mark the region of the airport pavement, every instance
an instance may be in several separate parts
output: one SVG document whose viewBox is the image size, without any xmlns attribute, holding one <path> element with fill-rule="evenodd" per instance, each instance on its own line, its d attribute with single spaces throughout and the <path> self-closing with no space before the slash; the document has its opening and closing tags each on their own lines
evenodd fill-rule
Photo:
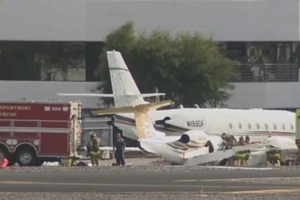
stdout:
<svg viewBox="0 0 300 200">
<path fill-rule="evenodd" d="M 159 169 L 166 169 L 161 171 L 143 166 L 134 170 L 136 166 L 125 166 L 115 167 L 97 168 L 85 167 L 77 168 L 77 171 L 69 172 L 64 167 L 64 171 L 59 171 L 60 167 L 56 167 L 57 171 L 48 172 L 43 170 L 37 171 L 33 168 L 24 168 L 27 170 L 18 172 L 18 167 L 11 171 L 8 170 L 0 171 L 0 192 L 89 192 L 112 193 L 135 192 L 190 192 L 217 193 L 221 192 L 239 194 L 248 193 L 300 193 L 300 170 L 271 170 L 257 169 L 253 170 L 245 169 L 234 169 L 226 170 L 225 168 L 218 170 L 207 170 L 207 168 L 198 167 L 193 170 L 184 170 L 184 168 L 173 167 L 161 168 Z"/>
</svg>

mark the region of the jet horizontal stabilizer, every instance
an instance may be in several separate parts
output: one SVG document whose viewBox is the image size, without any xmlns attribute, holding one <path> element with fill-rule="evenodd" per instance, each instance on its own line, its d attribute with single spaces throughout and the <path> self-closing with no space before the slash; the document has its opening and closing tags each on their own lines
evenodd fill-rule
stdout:
<svg viewBox="0 0 300 200">
<path fill-rule="evenodd" d="M 166 94 L 164 93 L 143 93 L 145 94 L 140 94 L 136 95 L 138 94 L 132 95 L 128 95 L 130 96 L 145 97 L 152 97 L 159 96 L 163 96 Z"/>
<path fill-rule="evenodd" d="M 133 106 L 127 106 L 123 107 L 106 109 L 102 110 L 98 110 L 92 111 L 92 114 L 95 115 L 104 115 L 122 113 L 133 113 L 136 111 L 142 112 L 146 112 L 151 109 L 156 108 L 156 109 L 162 107 L 169 105 L 171 105 L 173 102 L 169 100 L 165 101 L 164 101 L 152 103 L 144 104 Z"/>
<path fill-rule="evenodd" d="M 123 97 L 136 97 L 134 98 L 143 97 L 148 97 L 163 96 L 166 94 L 164 93 L 154 93 L 136 94 L 117 94 L 119 95 L 111 94 L 105 94 L 87 93 L 58 93 L 55 95 L 62 96 L 80 96 L 85 97 L 83 96 L 90 97 L 101 97 L 106 98 Z"/>
<path fill-rule="evenodd" d="M 112 98 L 116 96 L 113 94 L 104 94 L 88 93 L 58 93 L 55 95 L 62 96 L 80 96 L 85 97 L 83 96 L 92 97 L 108 97 Z"/>
</svg>

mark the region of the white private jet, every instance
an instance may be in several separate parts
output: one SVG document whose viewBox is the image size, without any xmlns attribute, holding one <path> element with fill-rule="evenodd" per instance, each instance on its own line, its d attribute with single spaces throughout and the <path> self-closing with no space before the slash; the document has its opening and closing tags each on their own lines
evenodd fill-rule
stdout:
<svg viewBox="0 0 300 200">
<path fill-rule="evenodd" d="M 171 101 L 160 102 L 126 107 L 114 108 L 103 110 L 93 111 L 93 115 L 103 115 L 119 113 L 134 113 L 136 129 L 131 130 L 136 133 L 142 150 L 148 152 L 153 153 L 163 158 L 163 160 L 172 164 L 189 166 L 203 164 L 216 161 L 221 162 L 223 159 L 228 158 L 241 151 L 249 150 L 250 151 L 258 151 L 264 153 L 272 149 L 280 150 L 276 146 L 277 141 L 276 136 L 268 138 L 266 141 L 260 144 L 254 144 L 250 145 L 233 147 L 234 148 L 225 151 L 223 150 L 222 140 L 219 136 L 209 135 L 202 131 L 198 130 L 191 130 L 184 133 L 180 136 L 167 136 L 162 132 L 156 131 L 149 117 L 149 110 L 154 107 L 159 107 L 169 105 Z M 287 145 L 280 149 L 290 149 L 290 140 L 284 141 L 282 142 Z M 212 151 L 208 151 L 211 147 Z"/>
<path fill-rule="evenodd" d="M 162 130 L 169 135 L 174 135 L 174 131 L 177 133 L 181 131 L 197 130 L 202 131 L 209 135 L 219 136 L 224 132 L 238 137 L 248 135 L 251 137 L 251 141 L 262 141 L 270 136 L 283 136 L 295 140 L 295 113 L 287 111 L 277 110 L 247 109 L 234 109 L 202 108 L 187 108 L 163 110 L 159 110 L 154 105 L 149 112 L 149 118 L 158 130 Z M 107 57 L 108 61 L 113 94 L 71 94 L 65 93 L 57 95 L 72 96 L 110 97 L 114 98 L 115 107 L 133 106 L 138 105 L 149 104 L 142 97 L 161 96 L 165 93 L 159 93 L 141 94 L 120 53 L 115 51 L 107 51 Z M 138 137 L 133 130 L 135 126 L 134 114 L 130 113 L 117 113 L 115 116 L 114 124 L 123 131 L 123 136 L 137 140 Z"/>
</svg>

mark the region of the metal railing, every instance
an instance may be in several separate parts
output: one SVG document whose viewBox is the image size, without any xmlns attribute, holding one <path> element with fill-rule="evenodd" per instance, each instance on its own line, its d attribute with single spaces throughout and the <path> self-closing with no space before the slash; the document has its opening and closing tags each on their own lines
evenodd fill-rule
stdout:
<svg viewBox="0 0 300 200">
<path fill-rule="evenodd" d="M 299 80 L 299 67 L 295 64 L 244 64 L 236 66 L 235 71 L 238 75 L 238 76 L 230 80 L 232 82 L 294 82 Z"/>
</svg>

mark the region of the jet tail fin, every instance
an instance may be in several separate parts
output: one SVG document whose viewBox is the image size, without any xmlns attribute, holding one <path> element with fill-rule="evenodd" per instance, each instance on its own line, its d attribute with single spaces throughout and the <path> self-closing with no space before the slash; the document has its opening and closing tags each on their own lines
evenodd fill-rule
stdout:
<svg viewBox="0 0 300 200">
<path fill-rule="evenodd" d="M 142 98 L 145 97 L 150 97 L 166 95 L 163 93 L 157 93 L 141 94 L 123 58 L 120 52 L 114 51 L 107 51 L 107 58 L 108 62 L 111 81 L 111 83 L 114 96 L 115 95 L 114 99 L 115 105 L 115 107 L 130 106 L 138 105 L 142 104 L 146 104 L 149 102 L 147 102 Z"/>
<path fill-rule="evenodd" d="M 162 101 L 160 102 L 151 103 L 147 104 L 143 104 L 134 106 L 128 106 L 116 108 L 112 108 L 104 110 L 98 110 L 92 111 L 93 115 L 104 115 L 122 113 L 134 113 L 138 137 L 139 139 L 146 138 L 154 138 L 163 137 L 166 135 L 163 133 L 155 130 L 153 124 L 148 115 L 148 111 L 154 108 L 158 108 L 173 104 L 172 103 L 172 101 Z"/>
</svg>

